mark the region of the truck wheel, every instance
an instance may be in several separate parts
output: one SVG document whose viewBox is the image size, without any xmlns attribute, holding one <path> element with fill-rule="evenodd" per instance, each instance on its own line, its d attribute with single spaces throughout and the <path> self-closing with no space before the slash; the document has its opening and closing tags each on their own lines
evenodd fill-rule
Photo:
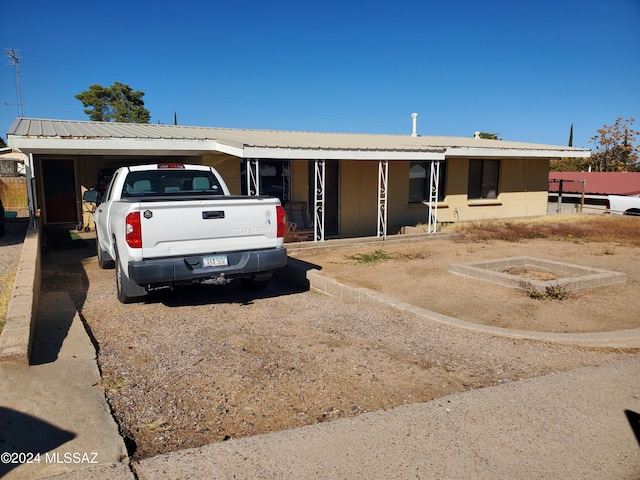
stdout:
<svg viewBox="0 0 640 480">
<path fill-rule="evenodd" d="M 110 259 L 104 250 L 100 246 L 98 237 L 96 232 L 96 246 L 97 252 L 98 264 L 101 269 L 112 269 L 116 266 L 114 260 Z"/>
<path fill-rule="evenodd" d="M 121 262 L 119 260 L 118 256 L 116 256 L 115 264 L 116 270 L 116 280 L 117 298 L 121 303 L 126 304 L 133 303 L 137 297 L 133 297 L 129 296 L 125 293 L 125 288 L 124 284 L 130 281 L 126 276 L 122 270 Z"/>
</svg>

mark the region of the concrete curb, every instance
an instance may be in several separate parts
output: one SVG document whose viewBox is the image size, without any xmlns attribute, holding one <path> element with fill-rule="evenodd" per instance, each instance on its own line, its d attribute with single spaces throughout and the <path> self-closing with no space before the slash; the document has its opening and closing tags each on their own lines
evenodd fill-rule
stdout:
<svg viewBox="0 0 640 480">
<path fill-rule="evenodd" d="M 20 259 L 8 305 L 6 323 L 0 335 L 0 362 L 9 361 L 29 365 L 32 343 L 40 293 L 41 279 L 41 268 L 40 229 L 31 225 L 26 233 Z"/>
<path fill-rule="evenodd" d="M 516 339 L 523 339 L 600 348 L 640 349 L 640 329 L 633 329 L 607 332 L 587 333 L 558 333 L 515 330 L 489 326 L 465 321 L 456 318 L 430 311 L 414 305 L 403 302 L 373 290 L 366 288 L 351 287 L 321 274 L 314 265 L 289 257 L 287 265 L 278 273 L 297 284 L 338 298 L 358 303 L 383 305 L 420 316 L 431 321 L 435 321 L 447 325 L 489 334 Z"/>
</svg>

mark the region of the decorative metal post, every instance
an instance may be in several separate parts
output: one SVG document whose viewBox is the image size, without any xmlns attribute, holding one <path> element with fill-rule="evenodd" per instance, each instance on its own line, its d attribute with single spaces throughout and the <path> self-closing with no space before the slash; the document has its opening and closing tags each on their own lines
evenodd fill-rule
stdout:
<svg viewBox="0 0 640 480">
<path fill-rule="evenodd" d="M 325 206 L 325 172 L 326 168 L 324 160 L 315 160 L 314 168 L 315 170 L 314 195 L 314 241 L 324 241 Z"/>
<path fill-rule="evenodd" d="M 377 236 L 386 239 L 387 235 L 387 222 L 388 214 L 387 203 L 388 181 L 388 160 L 379 160 L 378 177 L 378 223 Z"/>
<path fill-rule="evenodd" d="M 259 159 L 246 159 L 246 172 L 247 190 L 249 196 L 256 196 L 260 195 L 259 168 Z"/>
<path fill-rule="evenodd" d="M 428 223 L 427 234 L 436 233 L 437 225 L 437 214 L 438 194 L 440 167 L 440 161 L 432 161 L 430 168 L 429 198 L 428 207 Z"/>
</svg>

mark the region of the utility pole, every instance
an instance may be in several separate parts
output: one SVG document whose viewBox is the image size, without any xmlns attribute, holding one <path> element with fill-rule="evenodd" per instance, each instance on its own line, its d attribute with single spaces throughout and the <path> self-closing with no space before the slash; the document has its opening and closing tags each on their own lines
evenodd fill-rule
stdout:
<svg viewBox="0 0 640 480">
<path fill-rule="evenodd" d="M 5 52 L 8 57 L 11 58 L 16 69 L 17 83 L 17 87 L 19 99 L 19 109 L 20 117 L 24 117 L 23 108 L 22 94 L 21 89 L 20 72 L 19 65 L 19 59 L 18 55 L 14 49 L 5 49 Z"/>
</svg>

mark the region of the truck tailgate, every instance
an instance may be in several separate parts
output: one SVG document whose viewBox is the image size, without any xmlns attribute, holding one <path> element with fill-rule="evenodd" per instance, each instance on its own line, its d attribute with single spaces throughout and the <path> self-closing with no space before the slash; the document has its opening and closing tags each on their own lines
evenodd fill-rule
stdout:
<svg viewBox="0 0 640 480">
<path fill-rule="evenodd" d="M 184 255 L 270 248 L 282 246 L 283 239 L 277 237 L 277 221 L 276 206 L 279 200 L 266 197 L 241 197 L 235 198 L 225 197 L 224 199 L 145 202 L 140 203 L 142 242 L 142 258 L 153 258 Z"/>
</svg>

